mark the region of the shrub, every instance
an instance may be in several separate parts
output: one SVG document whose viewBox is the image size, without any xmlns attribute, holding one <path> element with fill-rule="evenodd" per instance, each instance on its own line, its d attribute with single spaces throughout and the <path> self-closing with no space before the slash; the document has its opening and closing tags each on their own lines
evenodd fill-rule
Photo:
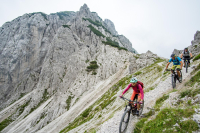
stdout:
<svg viewBox="0 0 200 133">
<path fill-rule="evenodd" d="M 195 57 L 193 60 L 194 61 L 198 60 L 199 58 L 200 60 L 200 54 L 196 56 Z"/>
<path fill-rule="evenodd" d="M 96 20 L 95 22 L 89 18 L 82 18 L 85 22 L 87 20 L 94 25 L 98 26 L 96 27 L 100 27 L 100 26 L 107 32 L 111 34 L 111 32 L 102 25 L 102 23 Z"/>
<path fill-rule="evenodd" d="M 45 13 L 39 12 L 36 12 L 28 14 L 30 15 L 30 17 L 35 14 L 41 14 L 44 18 L 45 19 L 47 20 L 47 17 Z"/>
<path fill-rule="evenodd" d="M 182 98 L 186 96 L 191 97 L 193 97 L 200 93 L 200 89 L 197 89 L 193 90 L 186 90 L 180 93 L 180 98 Z"/>
<path fill-rule="evenodd" d="M 139 71 L 133 74 L 136 76 L 137 76 L 141 74 L 143 72 Z"/>
<path fill-rule="evenodd" d="M 120 47 L 118 43 L 118 42 L 113 41 L 109 38 L 107 36 L 106 40 L 108 40 L 106 42 L 104 41 L 101 42 L 105 44 L 105 45 L 109 45 L 117 48 L 120 50 L 126 50 L 127 52 L 127 49 L 123 47 Z"/>
<path fill-rule="evenodd" d="M 100 66 L 98 66 L 96 61 L 91 61 L 89 67 L 88 65 L 86 71 L 88 72 L 92 71 L 92 75 L 96 75 L 97 73 L 94 71 Z"/>
<path fill-rule="evenodd" d="M 63 20 L 65 18 L 63 17 L 69 16 L 70 13 L 74 11 L 64 11 L 62 12 L 53 13 L 50 15 L 55 15 L 56 13 L 59 17 L 59 18 Z"/>
<path fill-rule="evenodd" d="M 104 37 L 105 37 L 101 32 L 96 29 L 91 25 L 90 25 L 86 27 L 89 27 L 92 32 L 98 36 L 100 36 L 101 38 L 101 36 Z"/>
<path fill-rule="evenodd" d="M 65 29 L 66 27 L 70 29 L 70 26 L 72 25 L 62 25 Z"/>
<path fill-rule="evenodd" d="M 161 72 L 163 68 L 162 67 L 158 65 L 157 68 L 158 72 Z"/>
<path fill-rule="evenodd" d="M 71 101 L 73 97 L 69 96 L 67 100 L 66 101 L 66 105 L 67 103 L 66 109 L 69 110 L 71 102 Z"/>
</svg>

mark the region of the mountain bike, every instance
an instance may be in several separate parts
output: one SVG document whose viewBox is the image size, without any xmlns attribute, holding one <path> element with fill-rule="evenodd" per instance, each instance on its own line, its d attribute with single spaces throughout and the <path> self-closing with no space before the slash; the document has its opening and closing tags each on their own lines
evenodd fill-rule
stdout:
<svg viewBox="0 0 200 133">
<path fill-rule="evenodd" d="M 185 62 L 186 74 L 188 71 L 189 62 L 187 58 L 185 61 Z M 193 57 L 190 57 L 191 60 Z"/>
<path fill-rule="evenodd" d="M 125 132 L 128 125 L 129 120 L 130 118 L 130 114 L 134 115 L 132 116 L 136 115 L 137 107 L 137 103 L 138 103 L 140 102 L 137 102 L 138 96 L 138 95 L 137 93 L 133 101 L 123 97 L 121 97 L 124 101 L 128 101 L 126 104 L 123 115 L 122 116 L 120 123 L 119 129 L 119 133 L 123 133 Z M 138 117 L 139 116 L 142 114 L 142 113 L 144 105 L 144 99 L 141 105 L 140 103 L 140 106 Z"/>
<path fill-rule="evenodd" d="M 185 62 L 186 74 L 188 71 L 188 59 L 186 59 Z"/>
<path fill-rule="evenodd" d="M 175 68 L 175 71 L 174 69 L 171 75 L 172 85 L 173 88 L 177 87 L 176 86 L 176 80 L 178 80 L 181 84 L 182 80 L 182 74 L 181 69 L 177 68 Z M 176 70 L 178 70 L 179 71 L 181 76 L 181 80 L 180 80 Z M 172 71 L 170 69 L 166 69 L 168 71 Z"/>
</svg>

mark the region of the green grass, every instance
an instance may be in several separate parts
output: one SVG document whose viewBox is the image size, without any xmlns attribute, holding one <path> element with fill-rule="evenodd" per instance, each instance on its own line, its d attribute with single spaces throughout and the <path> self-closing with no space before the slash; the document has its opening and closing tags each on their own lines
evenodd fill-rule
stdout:
<svg viewBox="0 0 200 133">
<path fill-rule="evenodd" d="M 195 56 L 193 60 L 194 61 L 199 60 L 200 58 L 200 54 L 196 56 Z"/>
<path fill-rule="evenodd" d="M 145 93 L 155 89 L 154 87 L 151 87 L 144 90 Z"/>
<path fill-rule="evenodd" d="M 164 94 L 163 96 L 156 100 L 155 106 L 154 107 L 156 111 L 160 110 L 160 108 L 165 100 L 169 98 L 169 95 Z"/>
<path fill-rule="evenodd" d="M 133 74 L 136 76 L 137 76 L 143 73 L 140 71 L 137 72 Z"/>
<path fill-rule="evenodd" d="M 140 120 L 140 121 L 136 123 L 134 131 L 134 133 L 141 133 L 142 129 L 144 126 L 145 125 L 144 122 L 148 120 L 147 118 L 143 118 L 141 119 Z"/>
<path fill-rule="evenodd" d="M 191 120 L 187 120 L 185 121 L 184 121 L 179 124 L 180 126 L 180 133 L 181 131 L 185 132 L 183 131 L 187 131 L 191 133 L 193 132 L 191 131 L 195 131 L 199 129 L 198 125 L 195 121 Z"/>
<path fill-rule="evenodd" d="M 65 28 L 69 28 L 69 30 L 71 25 L 61 25 Z"/>
<path fill-rule="evenodd" d="M 198 66 L 190 73 L 193 74 L 200 70 L 200 64 L 198 64 Z"/>
<path fill-rule="evenodd" d="M 198 71 L 189 81 L 184 84 L 186 85 L 193 86 L 195 83 L 199 83 L 200 81 L 200 71 Z"/>
<path fill-rule="evenodd" d="M 157 65 L 157 67 L 156 67 L 158 71 L 159 72 L 160 72 L 164 69 L 162 68 L 164 67 Z"/>
<path fill-rule="evenodd" d="M 155 119 L 149 121 L 145 124 L 141 130 L 141 131 L 151 133 L 160 133 L 164 131 L 162 130 L 167 130 L 164 132 L 175 132 L 175 130 L 184 132 L 191 131 L 196 131 L 196 125 L 195 128 L 186 128 L 185 122 L 181 122 L 181 118 L 184 117 L 188 118 L 188 117 L 192 116 L 195 112 L 194 109 L 189 109 L 191 108 L 185 109 L 178 109 L 170 108 L 166 108 L 162 110 L 158 113 L 158 114 Z M 177 123 L 184 128 L 174 127 L 177 129 L 175 129 L 171 128 Z M 189 127 L 192 127 L 190 126 L 195 124 L 194 123 L 190 121 L 188 121 L 187 123 Z"/>
<path fill-rule="evenodd" d="M 192 89 L 186 90 L 180 93 L 180 98 L 182 98 L 186 96 L 190 97 L 194 97 L 195 96 L 198 94 L 200 94 L 200 88 L 198 89 L 190 90 Z"/>
<path fill-rule="evenodd" d="M 91 31 L 95 34 L 100 37 L 104 37 L 103 38 L 105 37 L 101 32 L 96 29 L 91 25 L 90 25 L 86 27 L 90 28 Z"/>
<path fill-rule="evenodd" d="M 12 122 L 14 121 L 11 119 L 11 116 L 1 122 L 0 125 L 0 131 L 1 131 L 6 127 Z"/>
</svg>

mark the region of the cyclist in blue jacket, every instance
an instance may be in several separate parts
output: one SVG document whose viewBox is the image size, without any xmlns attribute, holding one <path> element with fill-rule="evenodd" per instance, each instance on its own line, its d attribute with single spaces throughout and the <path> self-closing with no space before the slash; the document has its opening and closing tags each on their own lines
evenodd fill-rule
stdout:
<svg viewBox="0 0 200 133">
<path fill-rule="evenodd" d="M 176 56 L 177 55 L 173 54 L 172 53 L 171 58 L 168 63 L 167 62 L 166 69 L 167 69 L 170 63 L 173 62 L 173 66 L 171 68 L 171 73 L 172 71 L 172 74 L 176 67 L 177 69 L 178 67 L 181 71 L 183 64 L 181 58 Z M 177 71 L 177 73 L 179 77 L 180 80 L 182 80 L 181 77 L 180 72 L 176 69 Z"/>
</svg>

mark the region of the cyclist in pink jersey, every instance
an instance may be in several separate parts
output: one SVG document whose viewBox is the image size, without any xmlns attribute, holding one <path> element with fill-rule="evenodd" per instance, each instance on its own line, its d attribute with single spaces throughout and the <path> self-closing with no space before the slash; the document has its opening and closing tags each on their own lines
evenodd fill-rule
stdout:
<svg viewBox="0 0 200 133">
<path fill-rule="evenodd" d="M 130 99 L 133 101 L 135 97 L 136 94 L 138 94 L 138 102 L 139 102 L 137 105 L 137 110 L 136 114 L 139 114 L 140 104 L 139 103 L 143 103 L 142 102 L 144 98 L 144 94 L 142 86 L 138 83 L 138 81 L 136 77 L 132 78 L 130 82 L 131 82 L 131 85 L 130 83 L 126 89 L 125 89 L 120 97 L 121 97 L 128 91 L 131 86 L 133 90 L 133 91 L 132 95 Z"/>
</svg>

